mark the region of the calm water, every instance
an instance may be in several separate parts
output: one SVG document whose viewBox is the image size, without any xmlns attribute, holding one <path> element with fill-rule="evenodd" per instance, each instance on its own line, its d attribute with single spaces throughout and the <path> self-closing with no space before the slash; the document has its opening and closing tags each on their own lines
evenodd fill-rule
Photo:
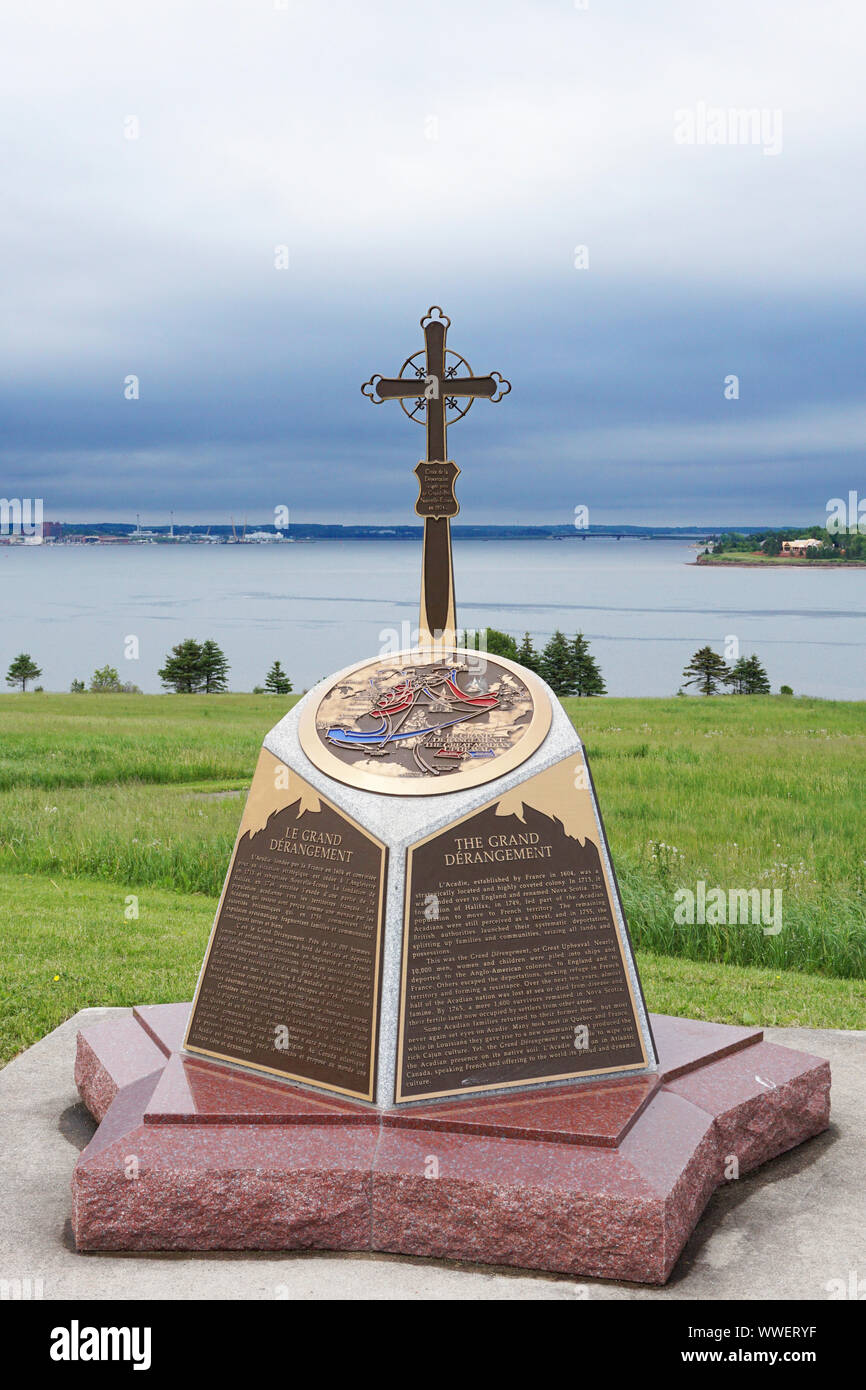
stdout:
<svg viewBox="0 0 866 1390">
<path fill-rule="evenodd" d="M 299 691 L 322 676 L 380 650 L 382 630 L 416 623 L 421 543 L 392 540 L 233 547 L 0 547 L 0 666 L 4 672 L 14 654 L 28 650 L 42 667 L 45 689 L 62 690 L 108 662 L 146 691 L 159 691 L 158 669 L 171 645 L 188 636 L 216 638 L 231 661 L 231 688 L 244 690 L 261 683 L 273 659 L 279 658 Z M 527 628 L 542 644 L 556 628 L 587 633 L 612 695 L 665 695 L 677 691 L 683 667 L 696 648 L 708 643 L 720 651 L 729 634 L 738 637 L 742 654 L 758 653 L 776 690 L 783 681 L 800 693 L 843 699 L 866 699 L 866 570 L 714 569 L 689 565 L 696 553 L 680 541 L 583 541 L 455 542 L 455 565 L 459 620 L 467 626 L 490 626 L 521 634 Z M 140 660 L 124 660 L 124 640 L 131 633 L 139 638 Z"/>
</svg>

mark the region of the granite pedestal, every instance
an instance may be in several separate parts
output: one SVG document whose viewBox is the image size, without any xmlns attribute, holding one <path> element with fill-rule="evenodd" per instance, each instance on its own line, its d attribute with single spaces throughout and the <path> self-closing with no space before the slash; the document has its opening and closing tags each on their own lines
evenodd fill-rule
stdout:
<svg viewBox="0 0 866 1390">
<path fill-rule="evenodd" d="M 72 1225 L 79 1250 L 329 1250 L 383 1251 L 663 1284 L 714 1190 L 828 1127 L 830 1066 L 818 1058 L 766 1043 L 760 1030 L 647 1015 L 583 744 L 551 690 L 539 689 L 552 712 L 548 731 L 523 761 L 483 784 L 435 794 L 389 795 L 346 784 L 322 771 L 305 753 L 298 722 L 322 692 L 314 690 L 267 735 L 250 792 L 190 1023 L 190 1004 L 147 1006 L 79 1033 L 75 1081 L 99 1128 L 74 1170 Z M 434 939 L 486 931 L 520 947 L 520 976 L 510 1002 L 495 992 L 513 966 L 487 949 L 473 983 L 464 954 L 452 990 L 441 975 L 425 1018 L 446 1059 L 464 1054 L 419 1086 L 410 1065 L 414 932 L 424 936 L 427 898 L 436 904 Z M 364 892 L 346 879 L 331 920 L 328 896 L 293 899 L 293 886 L 315 869 L 285 870 L 289 849 L 302 842 L 332 844 L 322 853 L 364 860 Z M 359 951 L 368 1006 L 355 1033 L 355 1071 L 339 1075 L 345 984 L 328 963 Z M 528 861 L 530 898 L 520 899 L 522 879 L 510 877 L 505 901 L 486 863 L 504 833 L 517 840 L 543 840 L 564 857 Z M 473 1030 L 450 1009 L 452 995 L 499 1038 L 509 1066 L 472 1064 Z M 470 892 L 471 917 L 453 915 L 453 883 L 467 872 L 465 846 L 483 846 L 484 876 Z M 325 954 L 276 959 L 306 933 L 326 938 Z M 269 1040 L 284 1012 L 294 1034 L 292 1063 Z M 248 867 L 257 856 L 271 919 L 264 929 Z M 442 966 L 435 945 L 417 974 L 422 999 L 430 999 L 431 960 Z M 539 1062 L 531 1060 L 536 1036 L 554 1040 Z M 550 930 L 549 939 L 532 937 L 539 912 Z M 433 878 L 426 869 L 425 846 L 437 846 Z M 588 1018 L 589 1051 L 578 1048 Z M 325 962 L 321 980 L 309 963 Z M 457 863 L 453 880 L 440 866 Z"/>
<path fill-rule="evenodd" d="M 664 1284 L 714 1189 L 826 1129 L 829 1119 L 830 1066 L 820 1058 L 765 1042 L 761 1030 L 652 1015 L 660 1065 L 648 1074 L 390 1109 L 342 1099 L 181 1053 L 189 1004 L 138 1007 L 130 1017 L 90 1026 L 79 1033 L 75 1076 L 82 1098 L 100 1126 L 74 1170 L 72 1224 L 79 1250 L 370 1250 L 553 1270 L 576 1275 Z"/>
</svg>

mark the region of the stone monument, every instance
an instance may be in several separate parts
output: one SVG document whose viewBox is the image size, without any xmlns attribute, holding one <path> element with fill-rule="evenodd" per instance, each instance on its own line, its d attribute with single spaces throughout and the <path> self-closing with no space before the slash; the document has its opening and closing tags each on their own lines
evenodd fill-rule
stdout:
<svg viewBox="0 0 866 1390">
<path fill-rule="evenodd" d="M 425 353 L 408 358 L 396 378 L 375 377 L 361 389 L 375 401 L 399 400 L 408 416 L 425 424 L 426 458 L 418 464 L 417 513 L 424 518 L 419 636 L 415 649 L 358 663 L 316 688 L 265 737 L 190 1019 L 185 1049 L 384 1106 L 602 1075 L 644 1072 L 656 1065 L 654 1046 L 584 749 L 554 694 L 536 675 L 503 658 L 457 648 L 450 522 L 458 509 L 453 486 L 459 470 L 447 457 L 448 412 L 461 417 L 478 398 L 498 401 L 511 387 L 497 373 L 479 378 L 445 346 L 449 319 L 436 306 L 422 319 Z"/>
<path fill-rule="evenodd" d="M 75 1170 L 73 1226 L 81 1248 L 327 1248 L 383 1250 L 517 1264 L 610 1277 L 664 1281 L 733 1151 L 742 1171 L 827 1126 L 829 1074 L 826 1062 L 763 1043 L 760 1031 L 648 1015 L 586 752 L 557 698 L 538 676 L 505 658 L 458 646 L 450 526 L 458 510 L 446 430 L 478 400 L 500 401 L 511 385 L 496 373 L 479 377 L 446 344 L 449 320 L 435 305 L 421 321 L 425 343 L 392 378 L 374 377 L 361 388 L 376 403 L 394 399 L 426 432 L 426 456 L 415 468 L 424 531 L 419 634 L 411 649 L 358 661 L 307 694 L 264 738 L 192 1005 L 142 1006 L 129 1019 L 82 1032 L 76 1072 L 83 1098 L 103 1124 Z M 121 1151 L 140 1155 L 135 1181 L 122 1177 Z"/>
</svg>

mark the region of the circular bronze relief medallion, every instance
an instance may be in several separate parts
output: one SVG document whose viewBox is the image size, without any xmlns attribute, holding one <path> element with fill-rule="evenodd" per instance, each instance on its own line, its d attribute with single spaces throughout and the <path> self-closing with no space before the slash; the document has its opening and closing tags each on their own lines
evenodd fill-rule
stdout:
<svg viewBox="0 0 866 1390">
<path fill-rule="evenodd" d="M 338 675 L 317 702 L 309 701 L 299 720 L 299 737 L 306 756 L 326 775 L 364 790 L 397 795 L 428 795 L 483 784 L 518 766 L 538 748 L 550 728 L 551 707 L 543 685 L 531 672 L 509 660 L 479 652 L 445 649 L 408 651 L 361 662 Z"/>
</svg>

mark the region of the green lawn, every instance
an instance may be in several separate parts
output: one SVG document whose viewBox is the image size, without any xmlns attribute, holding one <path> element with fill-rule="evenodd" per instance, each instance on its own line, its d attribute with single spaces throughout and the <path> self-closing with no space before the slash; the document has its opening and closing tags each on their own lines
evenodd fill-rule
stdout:
<svg viewBox="0 0 866 1390">
<path fill-rule="evenodd" d="M 0 695 L 0 788 L 82 786 L 136 782 L 168 783 L 248 778 L 262 735 L 297 698 L 247 695 L 198 696 L 42 695 Z"/>
<path fill-rule="evenodd" d="M 656 700 L 564 701 L 588 749 L 633 935 L 639 943 L 659 953 L 862 978 L 866 970 L 866 705 L 781 696 L 727 696 Z M 745 928 L 679 927 L 672 919 L 672 893 L 678 886 L 693 887 L 702 879 L 708 887 L 781 889 L 784 929 L 775 937 Z"/>
<path fill-rule="evenodd" d="M 660 700 L 567 700 L 565 704 L 587 745 L 650 1005 L 660 1011 L 732 1021 L 866 1027 L 866 703 L 838 703 L 796 698 L 727 696 Z M 242 796 L 214 796 L 216 792 L 247 787 L 263 735 L 292 701 L 274 697 L 0 695 L 0 1044 L 5 1059 L 84 1005 L 164 1001 L 190 997 L 241 812 Z M 674 892 L 702 880 L 710 887 L 782 889 L 783 928 L 766 936 L 759 926 L 691 926 L 674 922 Z M 130 894 L 138 897 L 138 919 L 125 917 Z"/>
</svg>

